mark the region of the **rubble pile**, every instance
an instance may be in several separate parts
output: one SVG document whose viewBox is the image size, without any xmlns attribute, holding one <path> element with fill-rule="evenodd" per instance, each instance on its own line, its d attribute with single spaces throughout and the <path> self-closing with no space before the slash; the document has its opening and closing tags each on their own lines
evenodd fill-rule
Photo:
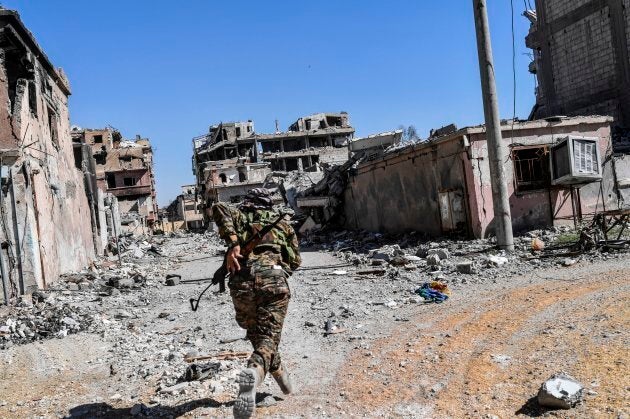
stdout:
<svg viewBox="0 0 630 419">
<path fill-rule="evenodd" d="M 393 277 L 404 271 L 418 271 L 435 279 L 461 283 L 476 282 L 535 271 L 542 268 L 560 266 L 567 267 L 581 261 L 619 257 L 629 249 L 610 250 L 606 252 L 592 249 L 588 252 L 571 252 L 568 244 L 556 244 L 561 236 L 571 236 L 571 229 L 567 227 L 555 227 L 548 230 L 538 230 L 519 237 L 515 237 L 515 252 L 509 254 L 497 250 L 495 238 L 472 240 L 449 240 L 431 241 L 416 233 L 398 235 L 373 233 L 363 231 L 311 232 L 302 239 L 302 246 L 330 252 L 352 264 L 362 267 L 382 267 L 387 269 L 367 271 L 374 274 L 388 274 Z"/>
<path fill-rule="evenodd" d="M 109 305 L 120 305 L 120 299 L 145 288 L 161 287 L 165 274 L 173 265 L 186 259 L 187 255 L 201 250 L 213 255 L 222 246 L 215 232 L 211 232 L 201 235 L 180 233 L 176 234 L 187 239 L 168 249 L 168 258 L 161 246 L 168 240 L 156 237 L 121 237 L 119 245 L 121 253 L 120 261 L 116 254 L 94 262 L 87 270 L 62 276 L 59 281 L 52 284 L 45 290 L 35 292 L 30 296 L 22 297 L 19 304 L 0 313 L 0 348 L 3 349 L 14 344 L 23 344 L 38 340 L 64 337 L 70 334 L 86 331 L 100 333 L 112 329 L 111 321 L 103 314 Z M 127 308 L 116 311 L 114 317 L 120 319 L 132 316 Z"/>
<path fill-rule="evenodd" d="M 4 349 L 13 344 L 23 344 L 38 340 L 52 338 L 61 338 L 73 333 L 89 330 L 94 322 L 94 318 L 88 307 L 72 300 L 62 295 L 42 293 L 35 293 L 33 297 L 33 304 L 24 299 L 20 305 L 10 315 L 4 316 L 0 319 L 0 349 Z"/>
</svg>

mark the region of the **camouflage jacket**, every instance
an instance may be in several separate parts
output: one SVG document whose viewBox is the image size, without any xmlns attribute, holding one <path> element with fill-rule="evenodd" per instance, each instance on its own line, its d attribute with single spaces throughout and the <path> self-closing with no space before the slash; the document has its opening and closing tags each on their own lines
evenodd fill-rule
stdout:
<svg viewBox="0 0 630 419">
<path fill-rule="evenodd" d="M 290 272 L 298 268 L 301 262 L 297 237 L 294 230 L 289 223 L 283 220 L 267 234 L 262 238 L 261 243 L 257 245 L 247 259 L 249 263 L 259 261 L 265 264 L 280 264 Z M 229 243 L 231 235 L 236 235 L 240 244 L 244 244 L 255 232 L 274 222 L 280 215 L 271 210 L 241 211 L 224 203 L 218 203 L 212 206 L 212 218 L 219 228 L 219 235 Z"/>
</svg>

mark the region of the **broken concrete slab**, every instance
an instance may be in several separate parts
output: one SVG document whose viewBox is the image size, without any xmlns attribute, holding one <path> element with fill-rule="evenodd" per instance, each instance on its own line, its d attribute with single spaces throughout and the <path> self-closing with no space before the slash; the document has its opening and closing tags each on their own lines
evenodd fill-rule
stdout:
<svg viewBox="0 0 630 419">
<path fill-rule="evenodd" d="M 583 397 L 583 386 L 576 380 L 572 377 L 564 373 L 559 373 L 554 375 L 542 384 L 537 396 L 538 403 L 542 406 L 547 407 L 565 409 L 569 409 L 581 401 Z"/>
<path fill-rule="evenodd" d="M 428 265 L 431 266 L 436 266 L 440 265 L 440 262 L 441 260 L 438 254 L 434 253 L 433 254 L 429 254 L 426 259 Z"/>
<path fill-rule="evenodd" d="M 434 249 L 429 249 L 427 252 L 427 257 L 431 255 L 437 255 L 440 259 L 441 260 L 445 260 L 450 258 L 450 254 L 447 248 L 436 248 Z"/>
<path fill-rule="evenodd" d="M 460 262 L 456 264 L 456 268 L 457 272 L 465 274 L 473 274 L 475 270 L 474 271 L 474 266 L 473 262 L 469 260 L 465 260 Z"/>
</svg>

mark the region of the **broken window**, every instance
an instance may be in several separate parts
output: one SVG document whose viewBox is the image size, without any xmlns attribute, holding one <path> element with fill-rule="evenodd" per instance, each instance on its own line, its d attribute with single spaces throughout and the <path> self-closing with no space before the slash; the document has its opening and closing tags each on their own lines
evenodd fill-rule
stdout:
<svg viewBox="0 0 630 419">
<path fill-rule="evenodd" d="M 109 173 L 106 175 L 106 179 L 108 188 L 116 188 L 116 179 L 114 174 Z"/>
<path fill-rule="evenodd" d="M 29 106 L 31 113 L 33 113 L 36 118 L 38 114 L 37 109 L 37 91 L 36 86 L 34 80 L 30 80 L 28 84 L 29 100 Z"/>
<path fill-rule="evenodd" d="M 219 174 L 219 177 L 222 183 L 227 183 L 227 177 L 224 173 L 220 173 L 222 174 Z"/>
<path fill-rule="evenodd" d="M 286 164 L 286 171 L 294 171 L 298 170 L 298 159 L 296 158 L 290 158 L 292 159 L 287 159 L 285 160 Z"/>
<path fill-rule="evenodd" d="M 548 187 L 550 183 L 549 160 L 549 151 L 547 146 L 514 149 L 512 152 L 514 167 L 514 174 L 517 193 L 538 190 Z"/>
<path fill-rule="evenodd" d="M 103 135 L 94 135 L 93 139 L 95 144 L 102 144 L 103 142 Z"/>
<path fill-rule="evenodd" d="M 251 132 L 252 127 L 251 126 L 247 126 L 247 131 L 248 133 Z"/>
<path fill-rule="evenodd" d="M 284 142 L 283 146 L 285 152 L 296 151 L 302 150 L 302 149 L 306 148 L 305 140 L 303 139 L 286 139 L 288 140 L 284 140 Z"/>
<path fill-rule="evenodd" d="M 96 153 L 98 154 L 94 154 L 94 156 L 95 160 L 98 165 L 104 165 L 106 162 L 106 153 Z"/>
<path fill-rule="evenodd" d="M 342 119 L 343 118 L 339 117 L 328 116 L 327 118 L 326 116 L 327 125 L 330 126 L 334 126 L 341 127 L 343 124 Z"/>
<path fill-rule="evenodd" d="M 244 171 L 240 171 L 239 174 L 239 182 L 245 182 L 247 181 L 247 177 L 245 172 Z"/>
<path fill-rule="evenodd" d="M 240 137 L 241 135 L 241 128 L 239 127 L 237 127 L 235 128 L 236 132 L 236 137 Z"/>
<path fill-rule="evenodd" d="M 311 130 L 311 121 L 312 120 L 308 119 L 306 120 L 305 121 L 305 129 L 307 130 Z"/>
<path fill-rule="evenodd" d="M 138 180 L 137 178 L 133 177 L 124 177 L 123 181 L 123 185 L 127 187 L 134 186 L 137 184 Z"/>
<path fill-rule="evenodd" d="M 263 152 L 280 152 L 281 150 L 280 141 L 266 141 L 260 143 Z"/>
<path fill-rule="evenodd" d="M 57 124 L 57 117 L 54 111 L 49 107 L 47 112 L 48 118 L 48 126 L 52 142 L 55 147 L 59 147 L 58 129 Z"/>
<path fill-rule="evenodd" d="M 26 80 L 34 81 L 34 69 L 27 59 L 27 53 L 20 41 L 7 29 L 3 34 L 7 37 L 1 41 L 4 52 L 4 58 L 2 61 L 5 67 L 10 105 L 11 113 L 15 108 L 16 100 L 21 89 L 27 89 L 25 85 Z M 19 94 L 23 94 L 23 90 Z"/>
</svg>

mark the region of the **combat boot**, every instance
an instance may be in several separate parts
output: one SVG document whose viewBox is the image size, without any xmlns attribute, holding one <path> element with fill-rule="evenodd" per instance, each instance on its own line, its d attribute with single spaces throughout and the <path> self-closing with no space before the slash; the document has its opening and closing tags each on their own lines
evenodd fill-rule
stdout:
<svg viewBox="0 0 630 419">
<path fill-rule="evenodd" d="M 240 372 L 237 377 L 236 380 L 239 385 L 239 392 L 237 400 L 234 402 L 233 413 L 235 419 L 247 419 L 253 417 L 254 415 L 256 404 L 256 389 L 262 380 L 261 374 L 258 368 L 253 367 L 251 368 L 247 368 Z"/>
<path fill-rule="evenodd" d="M 285 367 L 281 363 L 279 368 L 270 373 L 275 380 L 284 394 L 286 395 L 294 393 L 294 389 L 288 373 Z"/>
</svg>

